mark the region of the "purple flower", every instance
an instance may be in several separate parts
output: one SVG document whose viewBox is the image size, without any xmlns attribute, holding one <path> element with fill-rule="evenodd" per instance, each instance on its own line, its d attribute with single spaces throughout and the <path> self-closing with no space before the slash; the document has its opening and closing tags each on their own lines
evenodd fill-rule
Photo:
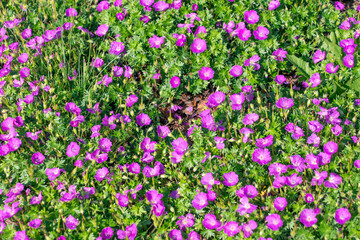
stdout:
<svg viewBox="0 0 360 240">
<path fill-rule="evenodd" d="M 72 230 L 76 228 L 79 224 L 79 221 L 71 215 L 69 215 L 66 219 L 65 224 L 67 228 Z"/>
<path fill-rule="evenodd" d="M 7 144 L 8 147 L 10 152 L 13 152 L 19 149 L 21 145 L 21 143 L 22 143 L 20 139 L 16 138 L 13 138 L 9 140 Z"/>
<path fill-rule="evenodd" d="M 334 142 L 330 141 L 324 145 L 324 152 L 330 155 L 334 154 L 336 153 L 338 149 L 338 145 Z"/>
<path fill-rule="evenodd" d="M 278 211 L 282 211 L 286 208 L 287 204 L 287 202 L 286 198 L 281 197 L 277 197 L 274 202 L 274 206 Z"/>
<path fill-rule="evenodd" d="M 110 152 L 111 150 L 112 144 L 111 140 L 106 138 L 103 138 L 99 140 L 99 150 L 103 152 Z"/>
<path fill-rule="evenodd" d="M 144 15 L 141 17 L 140 16 L 140 21 L 143 21 L 145 23 L 149 22 L 149 20 L 150 20 L 148 16 Z"/>
<path fill-rule="evenodd" d="M 309 82 L 312 83 L 312 88 L 314 88 L 321 84 L 320 74 L 319 73 L 315 73 L 309 78 Z"/>
<path fill-rule="evenodd" d="M 272 214 L 266 217 L 267 227 L 272 230 L 275 231 L 277 231 L 282 225 L 283 227 L 283 221 L 281 219 L 280 215 L 276 214 Z"/>
<path fill-rule="evenodd" d="M 151 124 L 151 120 L 147 114 L 143 113 L 142 113 L 137 116 L 136 117 L 137 124 L 140 126 L 146 126 Z"/>
<path fill-rule="evenodd" d="M 196 194 L 193 200 L 192 201 L 192 205 L 195 209 L 199 210 L 205 208 L 208 204 L 207 194 L 202 192 L 201 192 L 197 194 Z"/>
<path fill-rule="evenodd" d="M 349 30 L 351 27 L 351 22 L 347 20 L 346 20 L 344 21 L 343 21 L 339 27 L 341 29 L 345 30 Z"/>
<path fill-rule="evenodd" d="M 227 173 L 224 173 L 223 176 L 224 179 L 223 184 L 226 186 L 230 187 L 236 185 L 238 182 L 239 181 L 238 176 L 235 172 L 231 172 Z"/>
<path fill-rule="evenodd" d="M 149 41 L 148 41 L 150 45 L 150 48 L 160 48 L 161 46 L 164 42 L 164 37 L 159 37 L 155 35 L 152 36 L 154 37 L 149 38 Z"/>
<path fill-rule="evenodd" d="M 213 108 L 219 106 L 225 99 L 225 94 L 222 92 L 218 91 L 214 93 L 213 93 L 208 97 L 206 105 L 210 108 Z"/>
<path fill-rule="evenodd" d="M 328 63 L 325 68 L 325 71 L 328 73 L 336 73 L 339 67 L 339 65 L 338 65 L 335 67 L 333 63 Z"/>
<path fill-rule="evenodd" d="M 23 78 L 27 78 L 30 74 L 30 69 L 26 67 L 23 67 L 19 72 L 20 76 Z"/>
<path fill-rule="evenodd" d="M 231 104 L 232 109 L 235 110 L 241 110 L 242 106 L 243 102 L 244 104 L 245 99 L 245 95 L 241 92 L 240 94 L 234 94 L 230 96 Z"/>
<path fill-rule="evenodd" d="M 284 165 L 279 163 L 273 163 L 275 164 L 270 164 L 269 167 L 269 175 L 273 175 L 277 177 L 281 175 L 282 173 L 286 173 L 287 171 L 287 166 Z"/>
<path fill-rule="evenodd" d="M 107 24 L 103 24 L 99 26 L 96 31 L 95 34 L 100 37 L 104 36 L 108 31 L 109 27 Z"/>
<path fill-rule="evenodd" d="M 104 239 L 111 239 L 113 235 L 113 229 L 111 227 L 107 227 L 103 229 L 102 229 L 101 233 L 101 237 Z"/>
<path fill-rule="evenodd" d="M 185 45 L 186 41 L 187 38 L 185 34 L 180 34 L 180 35 L 176 33 L 175 34 L 174 32 L 173 37 L 177 39 L 176 43 L 176 47 L 177 46 L 181 47 Z"/>
<path fill-rule="evenodd" d="M 180 78 L 177 76 L 173 76 L 170 81 L 170 84 L 172 88 L 177 88 L 180 84 Z"/>
<path fill-rule="evenodd" d="M 244 237 L 247 238 L 251 236 L 253 232 L 253 229 L 254 231 L 257 227 L 257 223 L 253 220 L 250 220 L 248 224 L 245 224 L 245 223 L 239 227 L 242 232 L 244 233 Z"/>
<path fill-rule="evenodd" d="M 170 231 L 169 234 L 170 239 L 175 240 L 180 240 L 184 239 L 182 237 L 181 231 L 176 229 L 174 229 Z"/>
<path fill-rule="evenodd" d="M 251 31 L 244 27 L 245 28 L 237 29 L 232 33 L 238 32 L 237 33 L 238 38 L 242 41 L 247 41 L 251 36 Z"/>
<path fill-rule="evenodd" d="M 98 68 L 103 66 L 104 62 L 102 59 L 98 58 L 97 58 L 94 60 L 93 61 L 91 65 L 93 67 Z"/>
<path fill-rule="evenodd" d="M 147 199 L 151 205 L 155 205 L 160 203 L 162 202 L 161 200 L 163 196 L 163 194 L 159 194 L 157 190 L 151 190 L 147 192 L 146 193 L 146 197 Z"/>
<path fill-rule="evenodd" d="M 293 173 L 291 176 L 287 176 L 286 179 L 286 184 L 291 187 L 293 188 L 294 187 L 302 183 L 302 178 L 299 176 L 297 176 L 297 173 Z"/>
<path fill-rule="evenodd" d="M 188 147 L 188 143 L 184 139 L 180 137 L 181 138 L 176 139 L 172 141 L 172 144 L 174 151 L 181 155 L 183 155 L 186 151 Z"/>
<path fill-rule="evenodd" d="M 99 85 L 102 84 L 106 86 L 107 88 L 112 81 L 112 78 L 108 76 L 108 74 L 107 74 L 105 75 L 104 75 L 102 80 L 96 83 Z"/>
<path fill-rule="evenodd" d="M 77 11 L 73 8 L 68 8 L 65 12 L 66 16 L 69 17 L 74 17 L 78 15 Z"/>
<path fill-rule="evenodd" d="M 258 122 L 259 116 L 259 115 L 255 113 L 253 113 L 249 114 L 245 115 L 245 116 L 243 120 L 243 124 L 245 125 L 249 125 L 254 124 L 257 120 Z"/>
<path fill-rule="evenodd" d="M 151 139 L 147 137 L 145 138 L 144 138 L 140 145 L 141 149 L 145 152 L 149 152 L 150 153 L 155 152 L 156 142 L 157 141 L 151 141 Z"/>
<path fill-rule="evenodd" d="M 274 10 L 280 6 L 280 4 L 279 0 L 273 0 L 269 3 L 268 7 L 268 11 L 269 10 L 271 11 Z"/>
<path fill-rule="evenodd" d="M 349 219 L 350 221 L 351 215 L 348 209 L 346 208 L 340 208 L 336 210 L 335 214 L 335 218 L 336 222 L 342 225 L 346 223 Z"/>
<path fill-rule="evenodd" d="M 294 169 L 298 172 L 302 172 L 305 168 L 306 167 L 305 164 L 304 159 L 299 155 L 292 155 L 294 156 L 290 156 L 290 158 L 292 165 L 289 166 L 289 168 Z"/>
<path fill-rule="evenodd" d="M 170 129 L 166 126 L 158 126 L 157 129 L 158 136 L 162 138 L 166 138 L 170 132 Z"/>
<path fill-rule="evenodd" d="M 227 222 L 223 227 L 224 233 L 228 235 L 230 237 L 232 237 L 239 233 L 240 229 L 238 223 L 234 221 L 229 221 L 231 222 Z"/>
<path fill-rule="evenodd" d="M 269 150 L 265 148 L 258 148 L 260 149 L 255 149 L 255 150 L 252 155 L 252 160 L 255 162 L 259 163 L 261 165 L 265 165 L 269 163 L 272 159 Z"/>
<path fill-rule="evenodd" d="M 207 32 L 205 27 L 203 26 L 199 26 L 196 30 L 194 34 L 196 37 L 200 37 L 197 35 L 202 34 L 206 34 L 206 32 Z"/>
<path fill-rule="evenodd" d="M 212 68 L 208 67 L 202 67 L 201 70 L 200 69 L 198 73 L 200 78 L 201 79 L 206 81 L 212 79 L 214 76 L 214 70 Z"/>
<path fill-rule="evenodd" d="M 281 48 L 273 52 L 273 56 L 275 56 L 275 59 L 278 61 L 284 61 L 285 57 L 286 59 L 286 54 L 288 54 L 287 51 L 286 51 Z"/>
<path fill-rule="evenodd" d="M 355 161 L 354 160 L 354 165 L 356 168 L 360 168 L 360 159 Z"/>
<path fill-rule="evenodd" d="M 33 154 L 31 158 L 32 162 L 36 165 L 38 165 L 42 163 L 43 163 L 44 159 L 45 161 L 45 156 L 41 153 L 39 152 L 37 152 Z"/>
<path fill-rule="evenodd" d="M 22 53 L 18 58 L 19 63 L 26 63 L 28 61 L 29 55 L 26 53 Z"/>
<path fill-rule="evenodd" d="M 319 157 L 318 157 L 311 153 L 307 155 L 305 161 L 308 165 L 307 164 L 307 168 L 310 168 L 314 170 L 314 169 L 318 169 L 319 167 Z"/>
<path fill-rule="evenodd" d="M 67 148 L 66 155 L 69 157 L 73 157 L 77 156 L 80 150 L 80 146 L 75 142 L 71 142 L 68 146 Z"/>
<path fill-rule="evenodd" d="M 315 211 L 312 209 L 304 209 L 301 213 L 299 218 L 301 223 L 304 224 L 305 227 L 310 227 L 317 223 L 317 220 Z"/>
<path fill-rule="evenodd" d="M 122 67 L 114 66 L 113 69 L 113 73 L 115 77 L 120 77 L 123 73 L 123 68 Z"/>
<path fill-rule="evenodd" d="M 336 2 L 335 3 L 335 9 L 338 10 L 343 10 L 345 6 L 340 2 L 338 1 Z"/>
<path fill-rule="evenodd" d="M 314 54 L 313 56 L 313 60 L 314 64 L 315 64 L 322 61 L 326 58 L 326 52 L 324 51 L 322 52 L 321 50 L 317 50 Z"/>
<path fill-rule="evenodd" d="M 310 203 L 314 201 L 314 198 L 312 194 L 309 193 L 305 195 L 305 201 L 308 203 Z"/>
<path fill-rule="evenodd" d="M 329 174 L 325 171 L 324 171 L 320 173 L 318 171 L 314 170 L 315 175 L 312 180 L 311 183 L 312 186 L 318 185 L 318 186 L 322 185 L 322 184 L 327 177 L 328 175 Z"/>
<path fill-rule="evenodd" d="M 27 39 L 31 37 L 32 35 L 32 29 L 25 29 L 21 34 L 24 39 Z"/>
<path fill-rule="evenodd" d="M 134 103 L 136 103 L 138 101 L 138 97 L 136 95 L 132 94 L 125 100 L 126 104 L 126 107 L 132 107 Z"/>
<path fill-rule="evenodd" d="M 40 226 L 42 222 L 42 220 L 40 219 L 35 219 L 31 221 L 28 223 L 28 226 L 35 229 L 40 227 Z"/>
<path fill-rule="evenodd" d="M 245 11 L 244 16 L 245 21 L 249 24 L 254 24 L 258 22 L 259 21 L 259 17 L 256 11 L 255 10 L 251 10 L 249 11 Z"/>
<path fill-rule="evenodd" d="M 191 45 L 190 50 L 191 48 L 192 52 L 197 53 L 201 53 L 205 51 L 207 49 L 207 45 L 205 40 L 199 38 L 195 38 L 192 44 Z"/>
<path fill-rule="evenodd" d="M 351 54 L 346 55 L 343 59 L 343 63 L 346 67 L 351 68 L 355 67 L 354 66 L 354 56 Z"/>
<path fill-rule="evenodd" d="M 98 10 L 96 11 L 103 12 L 101 11 L 105 10 L 109 9 L 110 5 L 108 2 L 109 1 L 101 1 L 98 5 L 96 9 Z"/>
<path fill-rule="evenodd" d="M 66 172 L 62 169 L 56 168 L 47 168 L 45 174 L 46 172 L 46 176 L 47 175 L 49 180 L 52 181 L 56 179 L 61 173 L 62 171 Z"/>
<path fill-rule="evenodd" d="M 260 40 L 264 40 L 268 38 L 269 31 L 266 27 L 260 26 L 259 26 L 256 28 L 258 29 L 253 32 L 255 39 Z"/>
<path fill-rule="evenodd" d="M 279 99 L 276 103 L 276 107 L 280 108 L 281 109 L 288 109 L 292 107 L 293 105 L 294 107 L 294 100 L 291 98 L 289 98 L 283 97 Z"/>
<path fill-rule="evenodd" d="M 167 10 L 170 6 L 171 5 L 163 1 L 160 1 L 156 2 L 153 6 L 153 7 L 155 10 L 156 11 L 163 11 Z"/>
<path fill-rule="evenodd" d="M 221 222 L 220 221 L 216 219 L 216 215 L 210 214 L 206 214 L 202 223 L 203 223 L 203 226 L 207 229 L 212 230 L 210 229 L 215 229 L 221 226 Z"/>
<path fill-rule="evenodd" d="M 316 133 L 320 132 L 323 128 L 323 125 L 318 122 L 319 121 L 313 120 L 315 121 L 309 121 L 308 124 L 309 129 L 313 132 Z"/>
<path fill-rule="evenodd" d="M 342 178 L 338 175 L 334 173 L 330 173 L 330 177 L 329 177 L 328 181 L 325 181 L 324 186 L 328 188 L 332 188 L 337 189 L 338 187 L 338 185 L 340 185 L 342 181 Z"/>
<path fill-rule="evenodd" d="M 125 47 L 123 42 L 119 42 L 113 41 L 110 48 L 109 53 L 114 55 L 118 55 L 122 52 L 124 51 Z"/>
<path fill-rule="evenodd" d="M 19 231 L 15 233 L 14 240 L 31 240 L 29 239 L 31 238 L 27 237 L 26 232 L 26 230 L 22 230 L 24 231 Z"/>
<path fill-rule="evenodd" d="M 125 193 L 124 195 L 119 193 L 117 193 L 116 196 L 116 198 L 118 201 L 119 206 L 124 207 L 128 206 L 129 202 L 129 199 L 127 195 Z"/>
<path fill-rule="evenodd" d="M 238 77 L 242 75 L 243 71 L 242 66 L 238 65 L 234 65 L 231 69 L 230 71 L 230 75 L 234 77 Z"/>
<path fill-rule="evenodd" d="M 106 178 L 106 177 L 109 173 L 109 172 L 108 168 L 104 167 L 102 168 L 97 170 L 95 177 L 96 180 L 100 182 L 104 179 Z"/>
</svg>

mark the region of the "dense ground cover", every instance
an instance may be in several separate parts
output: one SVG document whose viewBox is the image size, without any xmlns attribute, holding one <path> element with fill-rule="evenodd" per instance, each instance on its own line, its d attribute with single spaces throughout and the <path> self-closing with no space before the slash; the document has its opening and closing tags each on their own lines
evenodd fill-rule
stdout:
<svg viewBox="0 0 360 240">
<path fill-rule="evenodd" d="M 357 46 L 360 34 L 359 7 L 330 1 L 258 0 L 186 0 L 162 1 L 144 0 L 100 1 L 94 0 L 0 1 L 0 122 L 0 239 L 241 239 L 245 238 L 256 239 L 357 239 L 360 235 L 359 216 L 360 190 L 360 135 L 358 118 L 360 110 L 360 71 Z"/>
</svg>

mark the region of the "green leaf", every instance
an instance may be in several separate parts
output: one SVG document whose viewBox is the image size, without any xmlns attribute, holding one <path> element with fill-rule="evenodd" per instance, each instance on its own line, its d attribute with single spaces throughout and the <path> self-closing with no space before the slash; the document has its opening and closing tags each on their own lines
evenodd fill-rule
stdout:
<svg viewBox="0 0 360 240">
<path fill-rule="evenodd" d="M 336 36 L 334 32 L 331 32 L 329 38 L 325 37 L 322 38 L 323 42 L 321 46 L 323 48 L 327 50 L 331 53 L 329 54 L 333 54 L 337 64 L 341 65 L 339 66 L 345 66 L 343 65 L 342 56 L 342 50 L 340 46 L 338 46 Z"/>
<path fill-rule="evenodd" d="M 306 78 L 310 78 L 311 72 L 312 74 L 312 69 L 310 68 L 309 63 L 293 55 L 287 55 L 287 60 L 291 62 Z"/>
</svg>

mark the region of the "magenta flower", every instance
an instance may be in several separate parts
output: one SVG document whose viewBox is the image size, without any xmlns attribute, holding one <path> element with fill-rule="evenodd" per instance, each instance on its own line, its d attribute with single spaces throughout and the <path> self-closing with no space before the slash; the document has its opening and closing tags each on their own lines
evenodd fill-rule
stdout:
<svg viewBox="0 0 360 240">
<path fill-rule="evenodd" d="M 330 155 L 334 154 L 336 153 L 338 149 L 338 145 L 334 142 L 330 141 L 324 145 L 324 152 Z"/>
<path fill-rule="evenodd" d="M 320 74 L 319 73 L 315 73 L 309 78 L 309 82 L 312 83 L 311 85 L 313 89 L 314 88 L 321 84 Z"/>
<path fill-rule="evenodd" d="M 336 222 L 342 225 L 346 223 L 349 219 L 350 221 L 351 215 L 348 209 L 346 208 L 340 208 L 336 210 L 335 214 L 335 218 Z"/>
<path fill-rule="evenodd" d="M 219 106 L 225 99 L 225 94 L 222 92 L 218 91 L 214 93 L 213 93 L 208 97 L 206 105 L 210 108 L 213 108 Z"/>
<path fill-rule="evenodd" d="M 234 94 L 230 96 L 231 104 L 232 109 L 235 110 L 241 110 L 242 108 L 242 104 L 243 104 L 245 100 L 245 96 L 242 92 L 239 94 Z"/>
<path fill-rule="evenodd" d="M 291 187 L 293 188 L 294 187 L 302 183 L 302 178 L 299 176 L 297 176 L 297 173 L 293 173 L 291 176 L 287 176 L 286 179 L 286 184 Z"/>
<path fill-rule="evenodd" d="M 305 163 L 308 163 L 307 168 L 310 168 L 314 170 L 319 168 L 319 157 L 318 157 L 311 153 L 312 154 L 308 154 L 305 159 Z"/>
<path fill-rule="evenodd" d="M 96 83 L 99 85 L 102 84 L 106 86 L 107 88 L 112 81 L 112 78 L 110 77 L 106 74 L 107 75 L 104 75 L 102 80 Z"/>
<path fill-rule="evenodd" d="M 30 74 L 30 69 L 26 67 L 23 67 L 19 72 L 20 76 L 23 78 L 27 78 Z"/>
<path fill-rule="evenodd" d="M 288 54 L 287 51 L 286 51 L 281 48 L 273 52 L 273 56 L 275 56 L 275 59 L 278 61 L 284 61 L 285 57 L 286 59 L 286 54 Z"/>
<path fill-rule="evenodd" d="M 134 103 L 136 103 L 138 101 L 138 97 L 136 95 L 132 94 L 125 100 L 126 104 L 126 107 L 132 107 Z"/>
<path fill-rule="evenodd" d="M 230 187 L 236 185 L 238 182 L 239 181 L 238 176 L 235 172 L 231 172 L 227 173 L 224 173 L 223 176 L 224 179 L 223 184 L 226 186 Z"/>
<path fill-rule="evenodd" d="M 308 203 L 312 203 L 314 200 L 314 198 L 312 194 L 309 193 L 305 195 L 305 201 Z"/>
<path fill-rule="evenodd" d="M 181 47 L 185 45 L 186 41 L 187 38 L 185 34 L 180 34 L 180 35 L 175 33 L 174 32 L 173 37 L 177 39 L 176 43 L 176 47 L 177 46 Z"/>
<path fill-rule="evenodd" d="M 42 220 L 40 219 L 35 219 L 31 221 L 28 223 L 28 226 L 35 229 L 39 228 L 42 222 Z"/>
<path fill-rule="evenodd" d="M 354 66 L 354 56 L 351 54 L 346 55 L 343 59 L 343 63 L 346 67 L 351 68 L 355 67 Z"/>
<path fill-rule="evenodd" d="M 299 218 L 301 223 L 304 224 L 305 227 L 310 227 L 317 223 L 316 213 L 315 212 L 313 209 L 304 209 L 301 213 Z"/>
<path fill-rule="evenodd" d="M 260 40 L 264 40 L 268 38 L 269 31 L 266 27 L 260 26 L 259 26 L 256 28 L 258 29 L 253 32 L 255 39 Z"/>
<path fill-rule="evenodd" d="M 282 109 L 288 109 L 292 107 L 293 105 L 294 107 L 294 100 L 291 98 L 290 98 L 283 97 L 279 99 L 276 103 L 276 107 Z"/>
<path fill-rule="evenodd" d="M 198 75 L 199 74 L 200 79 L 207 81 L 213 78 L 214 76 L 214 70 L 212 68 L 208 67 L 202 67 L 200 71 L 199 69 Z"/>
<path fill-rule="evenodd" d="M 195 209 L 199 210 L 205 208 L 208 204 L 207 194 L 202 192 L 201 192 L 197 194 L 196 194 L 193 200 L 192 201 L 192 205 Z"/>
<path fill-rule="evenodd" d="M 186 151 L 188 147 L 188 145 L 187 141 L 186 141 L 181 137 L 172 141 L 172 145 L 175 152 L 181 155 L 183 155 Z"/>
<path fill-rule="evenodd" d="M 148 16 L 144 15 L 141 17 L 140 16 L 140 21 L 145 22 L 143 23 L 148 23 L 150 19 L 149 18 Z"/>
<path fill-rule="evenodd" d="M 91 65 L 93 67 L 98 68 L 103 66 L 104 62 L 102 59 L 98 58 L 97 58 L 94 60 L 93 61 Z"/>
<path fill-rule="evenodd" d="M 32 29 L 25 29 L 21 34 L 24 39 L 27 39 L 31 37 L 32 35 Z"/>
<path fill-rule="evenodd" d="M 104 36 L 108 31 L 109 27 L 107 24 L 103 24 L 99 26 L 96 31 L 95 34 L 100 37 Z"/>
<path fill-rule="evenodd" d="M 257 223 L 253 220 L 250 220 L 248 224 L 245 224 L 245 223 L 239 227 L 242 232 L 244 233 L 244 237 L 247 238 L 251 236 L 253 232 L 253 229 L 254 231 L 257 227 Z"/>
<path fill-rule="evenodd" d="M 205 27 L 203 26 L 199 26 L 196 30 L 194 34 L 196 38 L 197 37 L 200 37 L 197 35 L 202 34 L 206 34 L 207 32 Z"/>
<path fill-rule="evenodd" d="M 326 52 L 324 51 L 322 52 L 321 50 L 317 50 L 314 54 L 313 56 L 313 60 L 314 64 L 315 64 L 322 61 L 326 58 Z"/>
<path fill-rule="evenodd" d="M 171 5 L 163 1 L 160 1 L 156 2 L 153 6 L 153 7 L 155 10 L 156 11 L 163 11 L 167 10 L 170 6 Z"/>
<path fill-rule="evenodd" d="M 254 124 L 257 120 L 258 122 L 259 116 L 259 115 L 255 113 L 253 113 L 249 114 L 245 115 L 245 116 L 243 120 L 243 124 L 245 125 L 249 125 Z"/>
<path fill-rule="evenodd" d="M 328 181 L 325 181 L 324 186 L 328 188 L 332 188 L 337 189 L 338 187 L 338 185 L 340 185 L 342 181 L 342 178 L 338 175 L 334 173 L 330 173 L 330 177 L 329 177 Z"/>
<path fill-rule="evenodd" d="M 122 52 L 124 51 L 125 47 L 123 42 L 119 42 L 113 41 L 110 48 L 109 53 L 114 55 L 118 55 Z"/>
<path fill-rule="evenodd" d="M 338 65 L 335 67 L 333 63 L 328 63 L 325 68 L 325 71 L 328 73 L 336 73 L 339 67 L 339 65 Z"/>
<path fill-rule="evenodd" d="M 79 221 L 71 215 L 69 215 L 66 219 L 65 224 L 67 228 L 72 230 L 76 228 L 79 224 Z"/>
<path fill-rule="evenodd" d="M 177 88 L 180 84 L 180 78 L 177 76 L 175 76 L 171 78 L 170 83 L 171 87 L 173 88 Z"/>
<path fill-rule="evenodd" d="M 156 142 L 157 141 L 151 141 L 151 139 L 147 137 L 145 138 L 144 138 L 140 145 L 141 149 L 145 152 L 149 152 L 150 153 L 155 152 Z"/>
<path fill-rule="evenodd" d="M 164 37 L 159 37 L 155 35 L 152 36 L 154 37 L 149 38 L 149 41 L 148 41 L 150 45 L 150 48 L 160 48 L 161 46 L 164 42 Z"/>
<path fill-rule="evenodd" d="M 342 2 L 337 1 L 335 3 L 335 9 L 338 10 L 343 10 L 345 6 L 341 3 Z"/>
<path fill-rule="evenodd" d="M 238 77 L 242 75 L 243 71 L 242 66 L 238 65 L 234 65 L 231 69 L 230 71 L 230 75 L 234 77 Z"/>
<path fill-rule="evenodd" d="M 227 222 L 223 227 L 224 233 L 228 235 L 230 237 L 232 237 L 239 233 L 240 229 L 238 223 L 234 221 L 229 221 L 231 222 Z"/>
<path fill-rule="evenodd" d="M 169 238 L 173 240 L 182 240 L 183 238 L 180 230 L 176 229 L 174 229 L 170 231 L 169 234 Z"/>
<path fill-rule="evenodd" d="M 75 142 L 71 142 L 68 146 L 67 148 L 66 155 L 69 157 L 73 157 L 77 156 L 80 150 L 80 146 Z"/>
<path fill-rule="evenodd" d="M 280 176 L 282 173 L 286 173 L 287 171 L 287 166 L 284 165 L 279 163 L 273 163 L 275 164 L 270 164 L 268 170 L 269 168 L 269 175 L 272 175 L 276 177 Z"/>
<path fill-rule="evenodd" d="M 259 163 L 261 165 L 265 165 L 269 163 L 272 159 L 269 150 L 265 148 L 258 148 L 260 149 L 255 149 L 255 150 L 252 155 L 252 160 L 255 162 Z"/>
<path fill-rule="evenodd" d="M 26 230 L 22 230 L 24 231 L 19 231 L 15 233 L 14 240 L 30 240 L 30 239 L 26 234 Z"/>
<path fill-rule="evenodd" d="M 166 126 L 158 126 L 157 129 L 158 136 L 162 138 L 166 138 L 170 132 L 170 129 Z"/>
<path fill-rule="evenodd" d="M 77 12 L 74 8 L 68 8 L 65 12 L 66 16 L 69 17 L 73 17 L 77 16 L 78 13 Z"/>
<path fill-rule="evenodd" d="M 275 209 L 279 210 L 277 211 L 282 211 L 286 208 L 287 204 L 287 202 L 286 198 L 281 197 L 277 197 L 274 202 L 274 205 Z"/>
<path fill-rule="evenodd" d="M 199 38 L 195 38 L 192 44 L 191 45 L 190 50 L 191 48 L 192 52 L 197 53 L 201 53 L 205 51 L 207 49 L 207 45 L 205 40 Z"/>
<path fill-rule="evenodd" d="M 245 27 L 244 28 L 238 29 L 236 29 L 233 33 L 237 32 L 237 34 L 238 38 L 242 41 L 247 41 L 251 36 L 251 31 L 249 30 Z"/>
<path fill-rule="evenodd" d="M 102 239 L 111 239 L 113 235 L 113 229 L 111 227 L 107 227 L 103 229 L 102 228 L 101 235 Z"/>
<path fill-rule="evenodd" d="M 99 150 L 103 152 L 110 152 L 111 150 L 112 144 L 111 140 L 106 138 L 103 138 L 99 140 Z"/>
<path fill-rule="evenodd" d="M 47 168 L 45 174 L 46 172 L 46 176 L 47 175 L 49 180 L 52 181 L 56 179 L 61 173 L 62 172 L 66 172 L 62 169 L 56 168 Z"/>
<path fill-rule="evenodd" d="M 97 170 L 95 177 L 96 180 L 100 182 L 106 178 L 106 177 L 109 173 L 109 172 L 108 168 L 104 167 L 102 168 Z"/>
<path fill-rule="evenodd" d="M 328 177 L 328 173 L 325 171 L 324 171 L 320 173 L 318 171 L 314 170 L 315 175 L 312 180 L 311 183 L 312 186 L 318 185 L 318 186 L 322 185 L 322 184 L 327 177 Z"/>
<path fill-rule="evenodd" d="M 268 7 L 268 11 L 269 10 L 271 11 L 274 10 L 280 6 L 280 4 L 279 0 L 273 0 L 269 3 Z"/>
<path fill-rule="evenodd" d="M 280 215 L 276 214 L 272 214 L 266 217 L 267 227 L 272 230 L 275 231 L 277 231 L 282 225 L 283 227 L 283 221 L 281 219 Z"/>
<path fill-rule="evenodd" d="M 26 53 L 22 53 L 18 58 L 19 63 L 26 63 L 28 61 L 29 55 Z"/>
<path fill-rule="evenodd" d="M 119 206 L 124 207 L 128 206 L 129 202 L 129 199 L 126 194 L 122 194 L 118 193 L 116 194 L 116 198 L 118 201 Z"/>
<path fill-rule="evenodd" d="M 108 2 L 109 1 L 102 1 L 98 4 L 97 9 L 97 11 L 102 12 L 104 10 L 105 10 L 109 9 L 110 5 Z"/>
<path fill-rule="evenodd" d="M 136 117 L 137 124 L 140 126 L 146 126 L 151 124 L 151 120 L 147 114 L 143 113 L 142 113 L 137 116 Z"/>
<path fill-rule="evenodd" d="M 292 165 L 289 165 L 289 168 L 294 169 L 298 172 L 301 172 L 306 168 L 304 159 L 299 155 L 292 155 L 294 156 L 290 156 L 290 158 Z"/>
<path fill-rule="evenodd" d="M 33 154 L 31 158 L 32 162 L 36 165 L 38 165 L 42 163 L 43 163 L 44 159 L 45 161 L 45 156 L 41 153 L 39 152 L 37 152 Z"/>
<path fill-rule="evenodd" d="M 215 215 L 211 214 L 206 214 L 202 223 L 203 223 L 203 226 L 207 229 L 212 230 L 210 229 L 215 229 L 221 226 L 221 222 L 218 220 L 217 220 Z"/>
<path fill-rule="evenodd" d="M 259 21 L 259 17 L 256 11 L 255 10 L 251 10 L 249 11 L 245 11 L 244 13 L 244 17 L 245 21 L 249 24 L 254 24 L 258 22 Z"/>
</svg>

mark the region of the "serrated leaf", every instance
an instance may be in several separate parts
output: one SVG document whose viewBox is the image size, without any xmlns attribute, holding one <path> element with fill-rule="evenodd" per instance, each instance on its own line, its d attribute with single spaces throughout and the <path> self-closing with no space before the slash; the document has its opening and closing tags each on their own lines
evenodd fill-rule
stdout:
<svg viewBox="0 0 360 240">
<path fill-rule="evenodd" d="M 312 75 L 312 70 L 309 65 L 309 63 L 293 55 L 287 55 L 287 60 L 289 60 L 302 74 L 306 76 L 306 78 L 310 78 L 311 73 Z"/>
</svg>

